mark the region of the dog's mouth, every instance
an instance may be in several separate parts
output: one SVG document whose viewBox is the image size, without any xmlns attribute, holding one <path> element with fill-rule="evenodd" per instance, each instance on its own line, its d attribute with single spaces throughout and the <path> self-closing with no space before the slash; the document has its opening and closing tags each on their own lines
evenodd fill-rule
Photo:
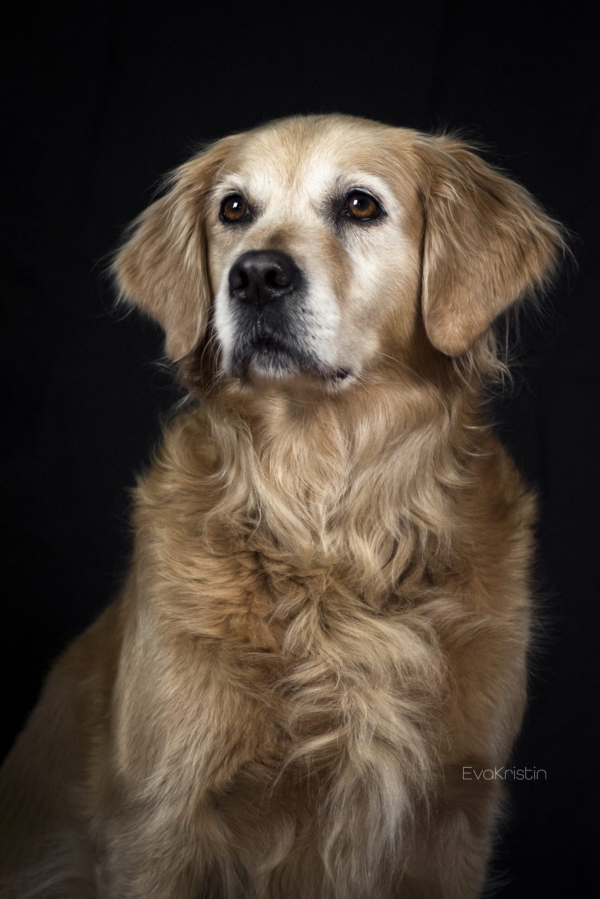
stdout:
<svg viewBox="0 0 600 899">
<path fill-rule="evenodd" d="M 287 338 L 271 333 L 262 333 L 257 329 L 254 334 L 245 336 L 238 341 L 232 356 L 231 365 L 234 376 L 246 379 L 254 375 L 279 378 L 302 373 L 317 373 L 319 369 L 318 361 L 314 355 Z"/>
<path fill-rule="evenodd" d="M 341 384 L 351 376 L 351 369 L 347 367 L 334 368 L 320 360 L 316 354 L 289 335 L 283 334 L 259 322 L 255 327 L 240 335 L 235 345 L 231 358 L 230 367 L 232 375 L 246 381 L 257 378 L 283 379 L 300 375 L 307 376 L 334 384 Z"/>
<path fill-rule="evenodd" d="M 313 366 L 313 361 L 308 354 L 270 335 L 257 337 L 242 347 L 238 353 L 234 355 L 234 372 L 243 377 L 248 377 L 253 374 L 275 377 L 282 377 L 310 370 Z"/>
</svg>

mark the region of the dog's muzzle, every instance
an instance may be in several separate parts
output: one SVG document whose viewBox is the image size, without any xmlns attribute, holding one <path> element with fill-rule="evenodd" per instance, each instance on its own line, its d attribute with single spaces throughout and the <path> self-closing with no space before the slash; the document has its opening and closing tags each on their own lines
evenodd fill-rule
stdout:
<svg viewBox="0 0 600 899">
<path fill-rule="evenodd" d="M 251 372 L 272 377 L 303 373 L 339 381 L 344 380 L 349 373 L 348 369 L 334 370 L 315 353 L 316 329 L 318 324 L 307 300 L 308 285 L 305 275 L 288 254 L 273 250 L 252 250 L 244 253 L 232 264 L 228 277 L 230 312 L 234 326 L 234 337 L 229 364 L 230 372 L 235 376 L 244 378 Z"/>
<path fill-rule="evenodd" d="M 232 354 L 233 374 L 244 375 L 252 362 L 255 370 L 264 374 L 277 375 L 315 368 L 316 361 L 305 342 L 303 333 L 307 327 L 300 311 L 305 293 L 305 280 L 299 268 L 288 254 L 273 250 L 252 250 L 242 254 L 231 267 L 228 278 L 230 298 L 236 329 L 236 337 Z"/>
</svg>

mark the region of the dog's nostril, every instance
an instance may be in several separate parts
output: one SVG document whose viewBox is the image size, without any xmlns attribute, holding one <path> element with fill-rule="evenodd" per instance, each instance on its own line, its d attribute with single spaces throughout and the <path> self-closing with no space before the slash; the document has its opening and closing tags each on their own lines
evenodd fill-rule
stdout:
<svg viewBox="0 0 600 899">
<path fill-rule="evenodd" d="M 246 273 L 238 266 L 234 266 L 231 271 L 229 279 L 231 289 L 236 290 L 247 287 L 249 283 L 249 279 Z"/>
<path fill-rule="evenodd" d="M 282 270 L 273 268 L 272 270 L 266 272 L 265 277 L 265 283 L 269 286 L 277 288 L 288 287 L 291 283 L 291 278 Z"/>
</svg>

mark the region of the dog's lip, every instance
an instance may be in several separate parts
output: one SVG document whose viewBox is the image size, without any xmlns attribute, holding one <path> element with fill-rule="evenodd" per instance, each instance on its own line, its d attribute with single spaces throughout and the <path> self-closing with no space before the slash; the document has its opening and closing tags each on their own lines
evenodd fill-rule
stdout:
<svg viewBox="0 0 600 899">
<path fill-rule="evenodd" d="M 260 319 L 256 324 L 253 332 L 246 342 L 245 353 L 250 360 L 258 354 L 271 354 L 278 357 L 283 357 L 301 367 L 306 360 L 306 352 L 290 338 L 265 324 Z"/>
<path fill-rule="evenodd" d="M 269 377 L 273 373 L 263 368 L 266 356 L 285 364 L 277 373 L 277 380 L 298 376 L 299 375 L 326 382 L 333 386 L 344 385 L 352 380 L 353 368 L 347 365 L 336 367 L 323 362 L 316 357 L 311 358 L 302 353 L 301 349 L 293 346 L 286 340 L 267 330 L 257 329 L 251 341 L 247 344 L 242 357 L 238 359 L 231 373 L 235 376 L 245 379 L 250 375 L 261 377 Z"/>
<path fill-rule="evenodd" d="M 272 334 L 265 331 L 258 330 L 256 336 L 252 342 L 252 350 L 271 350 L 278 353 L 283 353 L 291 357 L 293 354 L 289 347 L 281 340 Z"/>
<path fill-rule="evenodd" d="M 354 366 L 346 364 L 339 365 L 320 358 L 291 333 L 283 332 L 262 315 L 257 317 L 246 327 L 239 330 L 227 367 L 229 375 L 246 381 L 248 378 L 286 380 L 299 377 L 321 382 L 333 388 L 344 387 L 351 383 L 356 372 Z"/>
<path fill-rule="evenodd" d="M 297 359 L 285 348 L 277 346 L 274 355 L 285 360 L 287 366 L 278 373 L 278 379 L 293 378 L 299 375 L 316 381 L 324 382 L 334 387 L 345 385 L 351 382 L 354 372 L 348 368 L 334 368 L 324 365 L 302 363 Z M 246 373 L 253 372 L 260 376 L 268 374 L 262 370 L 260 363 L 260 354 L 267 348 L 259 345 L 249 356 L 245 367 Z"/>
</svg>

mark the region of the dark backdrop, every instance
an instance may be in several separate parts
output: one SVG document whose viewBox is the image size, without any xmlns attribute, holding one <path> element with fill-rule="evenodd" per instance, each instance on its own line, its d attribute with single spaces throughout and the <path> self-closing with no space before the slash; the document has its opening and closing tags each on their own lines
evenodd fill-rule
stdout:
<svg viewBox="0 0 600 899">
<path fill-rule="evenodd" d="M 578 263 L 563 278 L 543 316 L 524 319 L 519 352 L 525 361 L 513 392 L 497 403 L 500 430 L 541 499 L 540 601 L 543 634 L 533 667 L 530 707 L 514 764 L 547 770 L 547 780 L 516 783 L 511 790 L 513 816 L 500 841 L 499 866 L 508 876 L 502 896 L 521 897 L 588 894 L 585 877 L 595 865 L 596 770 L 598 598 L 598 351 L 600 275 L 598 261 L 598 85 L 594 80 L 593 4 L 561 6 L 434 0 L 381 4 L 261 7 L 174 2 L 56 1 L 20 6 L 2 62 L 8 65 L 2 175 L 2 403 L 2 557 L 1 663 L 3 748 L 7 749 L 37 696 L 42 678 L 59 649 L 93 619 L 115 593 L 129 556 L 128 491 L 157 439 L 161 417 L 177 396 L 168 377 L 153 362 L 160 356 L 161 334 L 149 323 L 113 315 L 103 267 L 125 224 L 147 204 L 161 174 L 184 160 L 196 143 L 290 113 L 342 111 L 423 129 L 458 126 L 488 143 L 493 158 L 527 186 L 574 234 L 571 244 Z"/>
</svg>

